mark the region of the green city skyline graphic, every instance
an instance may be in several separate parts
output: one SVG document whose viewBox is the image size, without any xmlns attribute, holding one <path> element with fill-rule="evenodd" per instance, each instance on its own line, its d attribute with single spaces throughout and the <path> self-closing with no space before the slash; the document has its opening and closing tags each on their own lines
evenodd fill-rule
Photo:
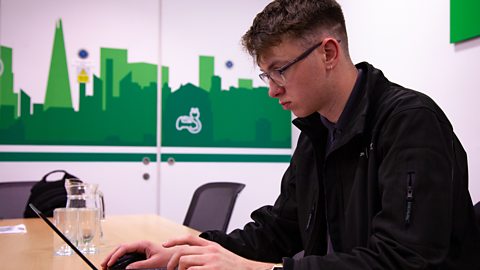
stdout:
<svg viewBox="0 0 480 270">
<path fill-rule="evenodd" d="M 79 78 L 79 102 L 77 111 L 73 109 L 62 23 L 60 19 L 56 26 L 44 103 L 35 103 L 31 112 L 32 103 L 26 89 L 19 89 L 19 93 L 15 93 L 13 87 L 14 74 L 13 69 L 12 48 L 0 46 L 4 71 L 0 78 L 0 144 L 25 145 L 157 146 L 157 65 L 148 63 L 129 63 L 127 59 L 128 53 L 127 49 L 100 48 L 100 76 L 92 75 L 93 87 L 92 95 L 87 95 L 86 90 L 85 78 Z M 162 65 L 162 126 L 162 146 L 183 147 L 241 147 L 264 148 L 291 148 L 291 116 L 289 111 L 284 111 L 275 100 L 268 97 L 268 87 L 254 87 L 251 79 L 238 79 L 238 86 L 222 89 L 221 84 L 222 78 L 215 74 L 214 66 L 215 60 L 213 56 L 200 56 L 198 86 L 188 83 L 181 85 L 176 89 L 172 90 L 169 84 L 169 67 Z"/>
<path fill-rule="evenodd" d="M 199 86 L 188 83 L 172 91 L 169 85 L 169 67 L 162 66 L 162 146 L 191 147 L 242 147 L 265 148 L 291 148 L 291 113 L 281 108 L 276 100 L 268 97 L 268 87 L 253 87 L 252 79 L 238 79 L 238 87 L 231 87 L 227 90 L 222 89 L 221 77 L 214 75 L 214 64 L 215 60 L 213 56 L 199 56 Z"/>
<path fill-rule="evenodd" d="M 12 68 L 12 48 L 1 46 L 1 59 L 4 64 L 4 71 L 0 78 L 0 144 L 26 145 L 87 145 L 126 146 L 157 146 L 157 65 L 145 63 L 127 63 L 127 49 L 100 48 L 101 73 L 99 77 L 93 75 L 93 95 L 86 95 L 86 82 L 79 82 L 79 108 L 77 112 L 73 109 L 62 23 L 60 19 L 56 25 L 50 66 L 44 103 L 33 104 L 33 113 L 30 112 L 31 105 L 31 97 L 24 91 L 29 89 L 20 89 L 19 94 L 14 93 L 13 84 L 14 74 Z"/>
</svg>

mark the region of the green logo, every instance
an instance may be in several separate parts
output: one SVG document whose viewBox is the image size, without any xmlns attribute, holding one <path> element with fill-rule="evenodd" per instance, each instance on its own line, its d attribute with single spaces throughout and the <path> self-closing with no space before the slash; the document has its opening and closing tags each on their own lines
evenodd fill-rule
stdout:
<svg viewBox="0 0 480 270">
<path fill-rule="evenodd" d="M 202 124 L 200 120 L 200 113 L 199 108 L 193 107 L 190 110 L 189 115 L 180 116 L 177 118 L 176 125 L 176 129 L 179 131 L 186 129 L 185 130 L 192 134 L 198 134 L 202 129 Z"/>
</svg>

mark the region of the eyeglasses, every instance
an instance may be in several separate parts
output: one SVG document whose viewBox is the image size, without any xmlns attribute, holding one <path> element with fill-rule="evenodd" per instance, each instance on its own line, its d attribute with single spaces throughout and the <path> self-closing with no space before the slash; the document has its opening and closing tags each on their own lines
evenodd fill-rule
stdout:
<svg viewBox="0 0 480 270">
<path fill-rule="evenodd" d="M 300 55 L 291 61 L 279 68 L 273 69 L 272 71 L 259 74 L 260 79 L 266 83 L 268 85 L 271 79 L 274 83 L 281 87 L 285 86 L 286 82 L 286 78 L 285 78 L 284 74 L 288 68 L 289 68 L 296 63 L 306 58 L 310 54 L 317 48 L 321 45 L 323 41 L 321 42 L 316 44 L 305 51 Z"/>
</svg>

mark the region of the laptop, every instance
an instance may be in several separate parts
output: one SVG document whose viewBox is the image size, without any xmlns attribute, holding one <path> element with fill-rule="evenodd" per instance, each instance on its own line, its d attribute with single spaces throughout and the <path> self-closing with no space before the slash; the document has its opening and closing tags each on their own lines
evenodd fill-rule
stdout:
<svg viewBox="0 0 480 270">
<path fill-rule="evenodd" d="M 76 254 L 80 256 L 83 261 L 93 270 L 99 270 L 78 248 L 53 224 L 46 216 L 31 203 L 29 205 L 32 210 L 44 221 L 48 224 L 49 227 L 60 237 L 61 237 L 64 242 L 69 245 Z M 158 268 L 144 269 L 142 270 L 166 270 L 166 267 L 160 267 L 162 268 Z"/>
</svg>

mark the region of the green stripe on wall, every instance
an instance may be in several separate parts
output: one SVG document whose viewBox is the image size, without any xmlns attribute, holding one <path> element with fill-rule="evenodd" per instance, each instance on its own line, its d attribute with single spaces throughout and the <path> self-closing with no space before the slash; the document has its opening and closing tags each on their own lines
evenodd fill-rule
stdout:
<svg viewBox="0 0 480 270">
<path fill-rule="evenodd" d="M 161 154 L 161 161 L 164 162 L 168 161 L 169 158 L 173 158 L 177 162 L 281 162 L 290 162 L 291 156 L 289 155 L 265 155 L 243 154 Z"/>
<path fill-rule="evenodd" d="M 156 162 L 156 154 L 127 153 L 41 153 L 19 152 L 0 152 L 0 161 L 5 162 L 9 161 L 12 162 L 30 162 L 28 161 L 36 162 L 40 161 L 51 162 L 55 161 L 62 162 L 96 162 L 100 161 L 105 162 L 142 162 L 143 158 L 148 157 L 152 162 Z"/>
<path fill-rule="evenodd" d="M 48 153 L 14 152 L 0 152 L 0 162 L 85 162 L 140 162 L 147 156 L 152 163 L 156 161 L 156 154 L 122 153 Z M 291 156 L 289 155 L 266 155 L 244 154 L 162 154 L 161 159 L 162 162 L 166 162 L 169 158 L 173 158 L 177 162 L 276 162 L 274 163 L 290 162 Z"/>
</svg>

